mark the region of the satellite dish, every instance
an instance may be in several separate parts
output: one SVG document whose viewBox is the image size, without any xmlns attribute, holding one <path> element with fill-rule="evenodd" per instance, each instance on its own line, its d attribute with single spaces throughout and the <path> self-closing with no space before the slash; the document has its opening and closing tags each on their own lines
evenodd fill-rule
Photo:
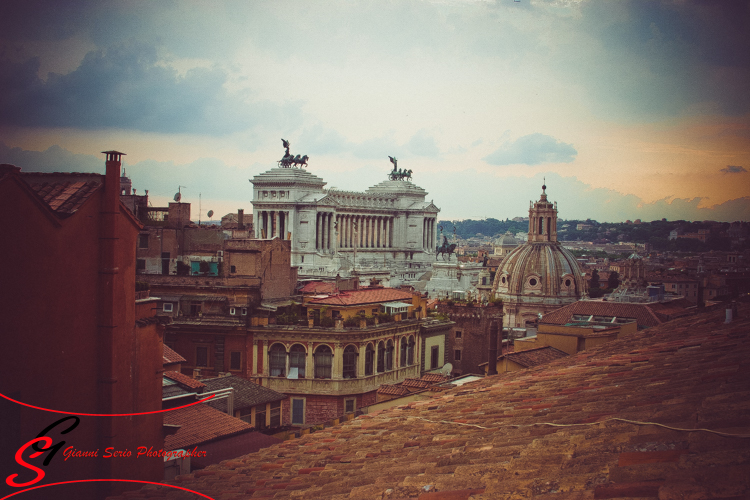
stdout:
<svg viewBox="0 0 750 500">
<path fill-rule="evenodd" d="M 210 219 L 212 217 L 214 213 L 213 210 L 209 210 L 207 213 L 207 215 Z"/>
<path fill-rule="evenodd" d="M 452 371 L 453 367 L 451 363 L 446 363 L 441 369 L 441 374 L 444 376 L 450 376 L 450 375 Z"/>
<path fill-rule="evenodd" d="M 179 192 L 174 195 L 174 201 L 176 202 L 180 202 L 181 198 L 181 193 Z"/>
</svg>

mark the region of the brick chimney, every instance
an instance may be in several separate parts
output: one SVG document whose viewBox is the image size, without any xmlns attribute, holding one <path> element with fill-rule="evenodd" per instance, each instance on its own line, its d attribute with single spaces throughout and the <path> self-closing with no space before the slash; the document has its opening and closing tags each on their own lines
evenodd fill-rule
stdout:
<svg viewBox="0 0 750 500">
<path fill-rule="evenodd" d="M 244 227 L 244 209 L 238 209 L 238 229 L 243 231 Z"/>
</svg>

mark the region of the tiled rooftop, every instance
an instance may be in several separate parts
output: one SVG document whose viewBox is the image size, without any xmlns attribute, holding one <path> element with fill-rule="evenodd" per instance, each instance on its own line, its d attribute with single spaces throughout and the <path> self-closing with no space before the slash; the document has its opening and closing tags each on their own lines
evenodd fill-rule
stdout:
<svg viewBox="0 0 750 500">
<path fill-rule="evenodd" d="M 540 321 L 543 323 L 564 325 L 572 321 L 574 315 L 589 315 L 635 319 L 640 329 L 658 325 L 668 320 L 670 315 L 658 313 L 658 309 L 666 307 L 662 304 L 628 303 L 581 300 L 560 308 L 543 316 Z M 683 301 L 681 301 L 673 306 L 683 305 Z M 670 311 L 673 315 L 676 311 Z"/>
<path fill-rule="evenodd" d="M 223 500 L 267 498 L 386 499 L 419 498 L 423 500 L 450 499 L 596 499 L 613 498 L 664 499 L 747 498 L 750 493 L 750 336 L 750 307 L 743 306 L 737 321 L 725 325 L 723 310 L 679 319 L 534 368 L 488 377 L 445 392 L 435 393 L 436 397 L 371 414 L 178 478 L 175 484 Z M 193 499 L 194 494 L 151 485 L 127 496 L 137 498 Z"/>
<path fill-rule="evenodd" d="M 328 282 L 309 282 L 298 291 L 302 294 L 328 294 L 335 293 L 337 289 L 336 283 Z"/>
<path fill-rule="evenodd" d="M 98 188 L 102 185 L 102 176 L 95 174 L 67 173 L 24 173 L 20 176 L 50 209 L 60 216 L 65 217 L 75 213 L 91 195 Z"/>
<path fill-rule="evenodd" d="M 551 362 L 551 361 L 565 357 L 568 354 L 551 346 L 546 346 L 515 352 L 508 353 L 500 357 L 500 359 L 504 357 L 524 367 L 528 368 Z"/>
<path fill-rule="evenodd" d="M 181 426 L 176 433 L 165 437 L 165 450 L 173 450 L 183 448 L 190 448 L 220 438 L 251 430 L 251 426 L 245 422 L 204 404 L 198 404 L 177 409 L 164 413 L 164 424 Z"/>
<path fill-rule="evenodd" d="M 229 376 L 202 380 L 206 387 L 205 391 L 213 391 L 233 387 L 234 389 L 234 410 L 248 408 L 258 405 L 287 399 L 286 395 L 262 386 L 245 379 L 235 376 Z M 211 401 L 206 403 L 222 411 L 226 411 L 226 399 L 221 399 L 216 401 Z"/>
<path fill-rule="evenodd" d="M 408 395 L 412 393 L 407 387 L 400 385 L 391 385 L 383 384 L 378 388 L 377 393 L 382 395 L 386 395 L 403 396 Z"/>
<path fill-rule="evenodd" d="M 183 363 L 187 360 L 164 343 L 163 348 L 163 364 Z"/>
<path fill-rule="evenodd" d="M 185 387 L 185 388 L 197 390 L 205 387 L 206 385 L 200 381 L 176 371 L 164 371 L 164 376 L 176 382 L 180 385 Z"/>
<path fill-rule="evenodd" d="M 342 292 L 340 294 L 320 299 L 311 300 L 308 304 L 315 305 L 344 306 L 351 306 L 365 304 L 380 303 L 394 301 L 407 301 L 410 303 L 412 299 L 412 293 L 390 288 L 366 288 L 362 289 Z"/>
</svg>

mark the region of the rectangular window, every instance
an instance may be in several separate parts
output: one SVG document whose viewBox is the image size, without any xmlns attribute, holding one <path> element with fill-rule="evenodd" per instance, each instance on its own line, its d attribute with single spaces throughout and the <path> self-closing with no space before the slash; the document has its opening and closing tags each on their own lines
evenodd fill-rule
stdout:
<svg viewBox="0 0 750 500">
<path fill-rule="evenodd" d="M 146 260 L 144 259 L 137 259 L 136 264 L 136 271 L 145 271 L 146 269 Z"/>
<path fill-rule="evenodd" d="M 306 356 L 306 352 L 303 347 L 297 344 L 290 349 L 290 370 L 293 374 L 293 368 L 297 368 L 297 378 L 305 378 Z"/>
<path fill-rule="evenodd" d="M 148 249 L 149 245 L 149 235 L 147 234 L 139 234 L 139 248 L 142 249 Z"/>
<path fill-rule="evenodd" d="M 461 360 L 461 350 L 455 350 L 454 360 L 459 361 Z"/>
<path fill-rule="evenodd" d="M 196 366 L 201 367 L 208 367 L 208 347 L 198 346 L 196 349 Z"/>
<path fill-rule="evenodd" d="M 173 312 L 173 304 L 171 303 L 164 303 L 163 306 L 163 312 Z"/>
<path fill-rule="evenodd" d="M 281 426 L 281 401 L 277 401 L 270 404 L 271 408 L 270 413 L 271 411 L 270 418 L 270 427 L 272 428 Z"/>
<path fill-rule="evenodd" d="M 333 357 L 331 353 L 327 352 L 316 352 L 315 357 L 315 378 L 323 378 L 330 379 L 332 375 L 332 365 Z"/>
<path fill-rule="evenodd" d="M 236 267 L 235 265 L 231 265 L 230 268 L 230 272 L 232 273 L 236 273 Z"/>
<path fill-rule="evenodd" d="M 352 398 L 350 399 L 345 399 L 345 413 L 351 413 L 355 412 L 356 408 L 356 398 Z"/>
<path fill-rule="evenodd" d="M 252 413 L 251 408 L 248 408 L 240 410 L 240 419 L 249 424 L 252 424 Z"/>
<path fill-rule="evenodd" d="M 439 363 L 439 346 L 432 346 L 431 349 L 431 358 L 430 369 L 435 369 L 438 367 Z"/>
<path fill-rule="evenodd" d="M 455 338 L 457 339 L 461 339 L 462 337 L 462 331 L 458 330 L 456 331 L 455 332 Z"/>
<path fill-rule="evenodd" d="M 234 307 L 230 307 L 229 313 L 234 316 L 235 314 L 236 316 L 236 308 Z"/>
<path fill-rule="evenodd" d="M 303 425 L 305 422 L 305 399 L 291 398 L 292 422 L 293 425 Z"/>
<path fill-rule="evenodd" d="M 230 353 L 230 370 L 241 370 L 241 352 L 235 351 Z"/>
<path fill-rule="evenodd" d="M 241 314 L 242 316 L 246 316 L 247 314 L 248 309 L 246 307 L 242 307 L 244 308 L 241 308 Z"/>
<path fill-rule="evenodd" d="M 265 405 L 255 407 L 255 429 L 260 430 L 267 428 L 266 421 L 266 409 Z"/>
</svg>

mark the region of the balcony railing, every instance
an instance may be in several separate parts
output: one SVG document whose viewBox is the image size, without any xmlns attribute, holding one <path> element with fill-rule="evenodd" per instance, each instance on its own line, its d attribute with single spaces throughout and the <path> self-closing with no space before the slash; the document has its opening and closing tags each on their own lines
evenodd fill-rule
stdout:
<svg viewBox="0 0 750 500">
<path fill-rule="evenodd" d="M 341 395 L 360 394 L 376 390 L 383 384 L 393 384 L 401 382 L 407 378 L 418 378 L 420 374 L 420 366 L 416 364 L 373 375 L 347 379 L 315 379 L 311 378 L 299 379 L 289 379 L 282 377 L 263 377 L 263 385 L 278 392 L 292 394 L 296 393 L 330 395 Z"/>
</svg>

